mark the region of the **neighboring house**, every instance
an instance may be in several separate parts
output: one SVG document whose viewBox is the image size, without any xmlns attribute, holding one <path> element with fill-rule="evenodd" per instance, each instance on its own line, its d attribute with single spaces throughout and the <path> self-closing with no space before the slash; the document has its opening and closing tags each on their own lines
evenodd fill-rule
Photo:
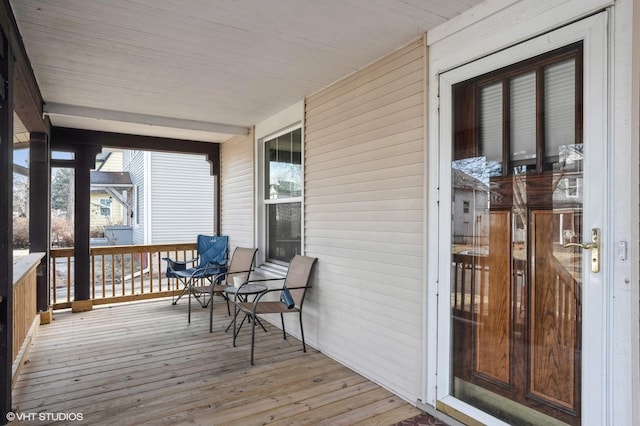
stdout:
<svg viewBox="0 0 640 426">
<path fill-rule="evenodd" d="M 452 237 L 453 243 L 459 245 L 463 249 L 469 250 L 472 246 L 476 249 L 480 247 L 486 247 L 488 232 L 487 222 L 489 190 L 488 177 L 484 183 L 481 179 L 471 176 L 458 168 L 452 168 L 452 178 L 454 193 L 452 199 L 453 219 L 453 226 Z M 458 250 L 452 249 L 454 253 Z"/>
<path fill-rule="evenodd" d="M 95 170 L 91 172 L 91 196 L 90 219 L 92 229 L 98 229 L 113 225 L 127 225 L 127 201 L 131 188 L 131 181 L 127 173 L 123 172 L 123 153 L 119 150 L 105 150 L 97 156 Z"/>
<path fill-rule="evenodd" d="M 211 174 L 210 165 L 204 156 L 146 151 L 124 151 L 124 170 L 128 170 L 133 186 L 132 190 L 130 215 L 133 228 L 133 244 L 156 244 L 186 242 L 194 242 L 198 234 L 212 234 L 214 227 L 214 178 Z"/>
</svg>

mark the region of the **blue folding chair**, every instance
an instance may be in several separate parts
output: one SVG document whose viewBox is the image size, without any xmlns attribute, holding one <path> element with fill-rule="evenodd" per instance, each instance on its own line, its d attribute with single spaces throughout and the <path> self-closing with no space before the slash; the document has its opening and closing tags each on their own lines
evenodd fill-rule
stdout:
<svg viewBox="0 0 640 426">
<path fill-rule="evenodd" d="M 183 295 L 188 294 L 189 303 L 188 314 L 188 321 L 190 324 L 191 310 L 191 296 L 193 295 L 203 308 L 207 306 L 211 299 L 207 300 L 207 296 L 210 291 L 203 290 L 203 286 L 195 286 L 196 283 L 206 279 L 212 284 L 215 277 L 226 272 L 227 268 L 228 254 L 228 236 L 217 236 L 197 235 L 197 258 L 184 261 L 179 261 L 173 260 L 167 257 L 163 258 L 167 263 L 166 277 L 171 278 L 175 278 L 184 285 L 176 300 L 172 300 L 172 304 L 176 305 Z M 187 264 L 195 264 L 188 269 Z"/>
</svg>

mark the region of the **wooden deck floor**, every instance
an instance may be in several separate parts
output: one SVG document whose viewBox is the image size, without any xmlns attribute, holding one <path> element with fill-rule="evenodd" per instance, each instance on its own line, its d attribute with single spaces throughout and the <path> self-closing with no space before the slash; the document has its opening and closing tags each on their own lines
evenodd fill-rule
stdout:
<svg viewBox="0 0 640 426">
<path fill-rule="evenodd" d="M 242 328 L 236 349 L 232 347 L 231 335 L 223 332 L 229 320 L 223 303 L 216 301 L 214 315 L 214 333 L 208 333 L 208 310 L 195 307 L 191 324 L 187 324 L 186 300 L 173 307 L 168 299 L 100 306 L 87 313 L 55 312 L 53 324 L 41 326 L 13 392 L 13 406 L 20 413 L 49 413 L 50 419 L 57 413 L 82 414 L 83 424 L 99 425 L 180 424 L 236 424 L 249 425 L 268 424 L 319 425 L 360 424 L 389 425 L 417 415 L 419 410 L 387 391 L 311 348 L 304 354 L 299 340 L 289 337 L 285 342 L 280 331 L 267 323 L 268 333 L 257 330 L 256 366 L 249 365 L 250 327 Z M 32 422 L 22 420 L 19 424 L 47 424 L 39 418 Z"/>
</svg>

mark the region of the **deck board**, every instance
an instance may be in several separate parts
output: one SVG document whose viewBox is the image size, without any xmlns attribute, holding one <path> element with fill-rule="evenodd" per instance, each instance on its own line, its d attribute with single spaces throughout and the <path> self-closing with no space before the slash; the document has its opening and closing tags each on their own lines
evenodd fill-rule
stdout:
<svg viewBox="0 0 640 426">
<path fill-rule="evenodd" d="M 186 300 L 173 307 L 168 299 L 95 306 L 93 311 L 73 314 L 69 311 L 55 311 L 53 323 L 41 326 L 13 392 L 13 406 L 21 413 L 82 413 L 85 424 L 99 425 L 180 424 L 315 424 L 392 424 L 420 414 L 419 410 L 386 390 L 309 347 L 304 355 L 299 340 L 291 337 L 284 341 L 280 330 L 265 322 L 268 334 L 257 328 L 255 367 L 249 364 L 250 328 L 245 326 L 238 337 L 236 348 L 232 347 L 231 334 L 223 332 L 230 320 L 226 313 L 226 305 L 219 299 L 214 304 L 214 333 L 208 333 L 208 311 L 194 304 L 191 324 L 187 323 Z M 19 424 L 48 424 L 39 420 L 32 422 L 23 419 Z"/>
</svg>

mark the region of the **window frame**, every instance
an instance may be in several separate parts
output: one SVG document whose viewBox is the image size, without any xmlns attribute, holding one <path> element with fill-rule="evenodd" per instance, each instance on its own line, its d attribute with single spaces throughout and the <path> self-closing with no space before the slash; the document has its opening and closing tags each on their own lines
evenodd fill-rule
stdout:
<svg viewBox="0 0 640 426">
<path fill-rule="evenodd" d="M 261 210 L 264 219 L 264 227 L 262 231 L 262 235 L 264 239 L 263 251 L 264 255 L 264 262 L 287 267 L 288 263 L 277 259 L 272 259 L 268 257 L 269 249 L 269 238 L 268 211 L 270 206 L 284 204 L 299 204 L 302 212 L 302 190 L 304 179 L 302 166 L 303 160 L 303 152 L 302 148 L 303 142 L 302 136 L 303 130 L 301 125 L 295 125 L 267 137 L 261 139 L 261 143 L 262 173 L 261 171 L 262 184 L 260 188 L 263 206 Z M 281 136 L 295 132 L 296 130 L 300 130 L 301 149 L 300 154 L 301 179 L 300 183 L 301 187 L 300 196 L 295 197 L 277 198 L 270 198 L 267 189 L 268 183 L 266 182 L 267 162 L 267 144 L 271 141 Z M 299 250 L 302 252 L 302 215 L 300 221 L 300 232 L 301 238 Z"/>
<path fill-rule="evenodd" d="M 267 260 L 267 237 L 266 206 L 279 201 L 272 200 L 265 202 L 264 184 L 265 174 L 264 148 L 265 142 L 299 128 L 301 129 L 301 165 L 302 185 L 300 197 L 278 200 L 283 203 L 299 202 L 301 214 L 300 233 L 300 253 L 304 254 L 305 241 L 304 224 L 304 215 L 305 205 L 304 201 L 305 181 L 304 176 L 305 172 L 304 155 L 305 148 L 304 101 L 300 101 L 266 120 L 256 125 L 254 133 L 254 205 L 255 229 L 254 237 L 255 245 L 258 249 L 256 263 L 263 271 L 267 272 L 271 271 L 278 274 L 285 272 L 288 264 L 281 262 L 271 262 Z"/>
<path fill-rule="evenodd" d="M 112 217 L 112 204 L 113 200 L 109 197 L 100 197 L 98 200 L 99 208 L 98 213 L 99 217 L 110 218 Z M 102 210 L 108 210 L 108 214 L 104 214 Z"/>
</svg>

